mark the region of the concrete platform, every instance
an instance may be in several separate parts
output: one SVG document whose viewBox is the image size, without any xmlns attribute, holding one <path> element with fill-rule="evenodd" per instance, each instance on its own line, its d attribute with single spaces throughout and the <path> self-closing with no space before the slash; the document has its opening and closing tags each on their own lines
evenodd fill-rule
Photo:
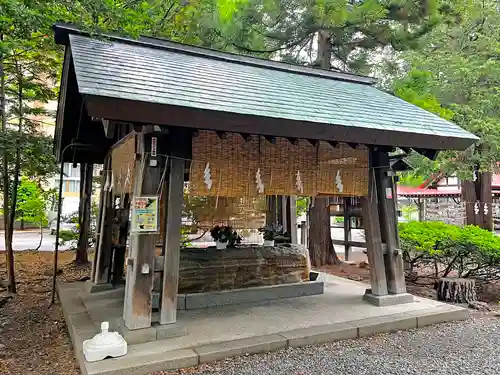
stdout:
<svg viewBox="0 0 500 375">
<path fill-rule="evenodd" d="M 319 280 L 324 282 L 325 290 L 324 294 L 256 303 L 224 306 L 193 310 L 179 310 L 177 323 L 167 328 L 167 334 L 156 341 L 134 344 L 130 342 L 127 356 L 91 363 L 84 362 L 82 350 L 82 342 L 97 333 L 100 322 L 105 319 L 111 322 L 111 330 L 119 329 L 113 321 L 121 318 L 121 307 L 109 301 L 108 307 L 91 306 L 88 301 L 84 304 L 79 294 L 85 283 L 58 284 L 59 296 L 77 358 L 83 374 L 128 375 L 139 375 L 161 370 L 177 369 L 236 355 L 276 350 L 280 348 L 319 344 L 331 341 L 357 338 L 383 332 L 421 327 L 442 322 L 465 319 L 468 315 L 468 310 L 415 296 L 414 302 L 389 306 L 374 306 L 362 300 L 368 285 L 349 280 L 321 274 Z M 168 336 L 168 329 L 183 334 L 179 337 L 160 339 Z"/>
</svg>

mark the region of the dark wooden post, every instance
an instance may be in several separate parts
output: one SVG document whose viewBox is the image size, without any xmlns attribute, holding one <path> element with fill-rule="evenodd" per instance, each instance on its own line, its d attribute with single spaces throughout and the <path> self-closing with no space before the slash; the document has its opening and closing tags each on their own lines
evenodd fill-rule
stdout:
<svg viewBox="0 0 500 375">
<path fill-rule="evenodd" d="M 378 213 L 380 218 L 381 228 L 381 235 L 382 241 L 385 245 L 385 252 L 384 257 L 386 277 L 388 285 L 388 292 L 392 294 L 397 294 L 406 293 L 406 288 L 404 274 L 404 266 L 401 252 L 399 249 L 399 240 L 397 230 L 396 217 L 395 192 L 388 152 L 380 150 L 374 154 L 375 177 L 378 195 Z"/>
<path fill-rule="evenodd" d="M 361 197 L 361 204 L 364 222 L 368 261 L 370 265 L 370 271 L 371 293 L 377 296 L 387 295 L 388 293 L 384 261 L 381 233 L 378 209 L 378 202 L 376 181 L 373 168 L 373 156 L 374 152 L 370 150 L 370 156 L 368 190 L 368 195 L 365 197 Z"/>
<path fill-rule="evenodd" d="M 98 256 L 100 244 L 100 232 L 103 218 L 105 190 L 104 189 L 106 181 L 106 175 L 105 171 L 110 168 L 109 161 L 110 161 L 109 157 L 106 157 L 103 166 L 103 170 L 101 171 L 101 175 L 99 203 L 99 208 L 98 215 L 96 223 L 96 240 L 94 257 L 92 266 L 91 277 L 91 281 L 95 283 L 95 277 L 96 273 Z"/>
<path fill-rule="evenodd" d="M 289 196 L 287 200 L 287 231 L 289 234 L 291 244 L 298 244 L 298 232 L 297 221 L 297 217 L 296 196 Z"/>
<path fill-rule="evenodd" d="M 306 246 L 307 246 L 307 236 L 308 230 L 306 221 L 301 221 L 300 227 L 301 231 L 301 242 L 300 240 L 301 245 Z"/>
<path fill-rule="evenodd" d="M 127 262 L 127 270 L 123 318 L 128 329 L 136 329 L 147 328 L 151 326 L 152 306 L 152 295 L 154 276 L 154 259 L 158 233 L 154 232 L 136 233 L 131 231 L 130 236 L 131 240 L 129 255 Z M 142 132 L 135 135 L 137 144 L 134 177 L 134 184 L 133 199 L 142 196 L 159 196 L 161 178 L 164 168 L 160 162 L 163 158 L 151 155 L 152 138 L 160 135 L 153 132 L 153 125 L 142 126 Z"/>
<path fill-rule="evenodd" d="M 124 269 L 125 256 L 126 246 L 128 235 L 129 224 L 130 204 L 130 198 L 129 194 L 125 194 L 123 202 L 120 202 L 120 208 L 117 213 L 118 227 L 118 243 L 114 246 L 113 267 L 113 275 L 112 284 L 114 285 L 123 283 Z"/>
<path fill-rule="evenodd" d="M 108 160 L 104 165 L 108 167 L 103 172 L 105 178 L 105 182 L 103 190 L 103 198 L 101 212 L 102 216 L 99 231 L 99 244 L 96 257 L 96 267 L 94 280 L 95 284 L 104 284 L 108 282 L 109 278 L 111 262 L 112 231 L 113 209 L 112 173 L 111 170 L 111 156 L 107 156 Z"/>
<path fill-rule="evenodd" d="M 285 219 L 286 221 L 285 213 L 286 205 L 284 202 L 284 197 L 280 195 L 276 197 L 276 207 L 277 212 L 276 221 L 278 225 L 282 225 L 283 226 L 283 230 L 286 230 Z"/>
<path fill-rule="evenodd" d="M 160 324 L 176 323 L 177 301 L 180 252 L 181 228 L 181 223 L 183 200 L 183 195 L 185 160 L 172 157 L 169 162 L 170 166 L 165 224 L 165 251 L 163 269 L 163 277 L 160 320 Z"/>
<path fill-rule="evenodd" d="M 88 163 L 86 164 L 81 164 L 81 172 L 80 174 L 82 191 L 80 193 L 80 213 L 79 221 L 80 231 L 76 255 L 76 264 L 84 264 L 88 263 L 88 247 L 90 230 L 91 212 L 92 189 L 93 175 L 93 164 Z"/>
<path fill-rule="evenodd" d="M 418 221 L 423 221 L 423 205 L 421 200 L 419 196 L 417 199 L 418 215 Z"/>
<path fill-rule="evenodd" d="M 277 222 L 277 197 L 275 196 L 267 196 L 266 199 L 266 225 L 275 225 Z"/>
<path fill-rule="evenodd" d="M 351 227 L 351 221 L 350 210 L 351 206 L 350 202 L 350 198 L 343 198 L 343 206 L 344 228 L 344 238 L 345 256 L 345 260 L 348 261 L 350 257 L 351 253 L 351 247 L 350 242 L 352 239 L 351 232 L 352 234 Z"/>
</svg>

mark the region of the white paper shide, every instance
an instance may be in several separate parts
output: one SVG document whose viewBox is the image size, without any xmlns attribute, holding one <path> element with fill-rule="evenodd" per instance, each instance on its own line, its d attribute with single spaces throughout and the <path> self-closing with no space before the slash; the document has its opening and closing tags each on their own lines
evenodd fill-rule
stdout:
<svg viewBox="0 0 500 375">
<path fill-rule="evenodd" d="M 109 322 L 101 322 L 101 333 L 96 335 L 91 339 L 83 341 L 83 352 L 87 362 L 93 362 L 102 360 L 108 357 L 117 357 L 127 355 L 127 344 L 123 337 L 118 332 L 109 332 Z"/>
</svg>

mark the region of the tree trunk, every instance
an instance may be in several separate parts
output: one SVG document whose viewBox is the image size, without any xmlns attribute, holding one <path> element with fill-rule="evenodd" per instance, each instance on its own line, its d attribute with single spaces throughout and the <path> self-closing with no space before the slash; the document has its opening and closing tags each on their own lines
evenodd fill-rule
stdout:
<svg viewBox="0 0 500 375">
<path fill-rule="evenodd" d="M 40 249 L 43 242 L 43 221 L 44 220 L 40 219 L 39 227 L 40 233 L 40 240 L 38 245 L 35 251 L 38 251 Z"/>
<path fill-rule="evenodd" d="M 462 200 L 465 204 L 466 216 L 466 220 L 465 225 L 476 225 L 476 216 L 474 208 L 475 204 L 477 200 L 475 190 L 474 181 L 470 181 L 466 180 L 461 182 Z"/>
<path fill-rule="evenodd" d="M 14 256 L 12 244 L 12 234 L 9 230 L 10 226 L 10 214 L 9 197 L 10 184 L 8 168 L 9 164 L 8 159 L 9 158 L 7 136 L 7 124 L 6 101 L 6 87 L 4 65 L 3 60 L 3 56 L 0 56 L 0 96 L 1 104 L 2 126 L 2 131 L 4 139 L 3 164 L 3 203 L 4 225 L 4 231 L 6 251 L 7 274 L 8 280 L 8 291 L 14 293 L 16 292 L 14 264 Z M 0 41 L 3 41 L 3 35 L 0 35 Z"/>
<path fill-rule="evenodd" d="M 479 191 L 479 199 L 481 203 L 480 207 L 481 213 L 481 221 L 477 225 L 482 228 L 488 230 L 493 230 L 492 200 L 492 172 L 484 171 L 486 172 L 480 172 L 478 178 L 478 187 L 475 191 Z"/>
<path fill-rule="evenodd" d="M 309 250 L 312 267 L 320 267 L 324 265 L 335 264 L 339 264 L 340 261 L 334 249 L 331 237 L 330 217 L 329 206 L 329 197 L 316 197 L 311 204 L 310 210 L 309 243 Z"/>
<path fill-rule="evenodd" d="M 476 301 L 475 281 L 473 279 L 455 278 L 442 278 L 438 281 L 437 290 L 437 300 L 442 301 L 457 303 L 468 303 Z"/>
<path fill-rule="evenodd" d="M 492 189 L 491 185 L 492 181 L 492 172 L 489 171 L 479 172 L 476 165 L 476 181 L 470 180 L 461 182 L 462 195 L 462 199 L 465 203 L 466 211 L 466 225 L 476 225 L 484 229 L 492 231 L 493 227 L 492 204 Z"/>
<path fill-rule="evenodd" d="M 16 289 L 14 272 L 13 233 L 16 214 L 17 198 L 18 196 L 17 191 L 19 182 L 21 157 L 20 143 L 21 139 L 23 122 L 23 74 L 19 66 L 16 63 L 17 69 L 18 97 L 18 111 L 19 115 L 18 126 L 18 138 L 16 143 L 14 177 L 13 183 L 11 189 L 12 197 L 10 207 L 9 218 L 7 227 L 8 243 L 6 243 L 6 248 L 8 253 L 10 252 L 8 259 L 9 264 L 8 266 L 9 270 L 12 262 L 12 275 L 9 275 L 9 292 L 16 293 Z"/>
<path fill-rule="evenodd" d="M 329 30 L 319 30 L 318 33 L 318 42 L 317 57 L 315 65 L 321 68 L 321 69 L 330 70 L 331 66 L 331 56 L 332 52 L 331 37 Z"/>
<path fill-rule="evenodd" d="M 90 226 L 91 200 L 92 188 L 93 164 L 82 164 L 81 171 L 80 178 L 84 180 L 82 184 L 83 188 L 81 195 L 81 199 L 80 206 L 81 210 L 80 215 L 80 231 L 75 261 L 76 264 L 88 264 L 88 249 Z"/>
<path fill-rule="evenodd" d="M 329 197 L 315 197 L 311 203 L 309 214 L 309 247 L 311 262 L 312 266 L 317 267 L 329 264 L 339 264 L 339 259 L 334 249 L 331 236 L 331 231 L 329 205 Z M 318 33 L 318 43 L 316 64 L 319 68 L 330 70 L 332 48 L 330 39 L 331 37 L 330 32 L 326 30 L 320 30 Z"/>
</svg>

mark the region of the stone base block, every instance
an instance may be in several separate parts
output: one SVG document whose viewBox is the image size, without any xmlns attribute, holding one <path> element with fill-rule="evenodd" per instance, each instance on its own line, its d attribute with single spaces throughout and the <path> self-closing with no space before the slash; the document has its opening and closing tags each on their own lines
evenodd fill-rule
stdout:
<svg viewBox="0 0 500 375">
<path fill-rule="evenodd" d="M 367 289 L 363 297 L 363 300 L 376 306 L 389 306 L 393 305 L 410 303 L 414 302 L 414 298 L 411 294 L 407 293 L 395 294 L 391 294 L 380 296 L 372 294 L 371 289 Z"/>
<path fill-rule="evenodd" d="M 156 340 L 165 340 L 178 337 L 186 336 L 188 333 L 187 327 L 177 323 L 175 324 L 168 324 L 164 325 L 156 324 L 153 326 L 156 330 Z"/>
<path fill-rule="evenodd" d="M 324 283 L 320 281 L 306 282 L 265 286 L 212 292 L 188 294 L 185 295 L 185 309 L 187 310 L 214 307 L 227 305 L 238 304 L 262 302 L 279 299 L 298 297 L 316 295 L 324 293 Z"/>
</svg>

